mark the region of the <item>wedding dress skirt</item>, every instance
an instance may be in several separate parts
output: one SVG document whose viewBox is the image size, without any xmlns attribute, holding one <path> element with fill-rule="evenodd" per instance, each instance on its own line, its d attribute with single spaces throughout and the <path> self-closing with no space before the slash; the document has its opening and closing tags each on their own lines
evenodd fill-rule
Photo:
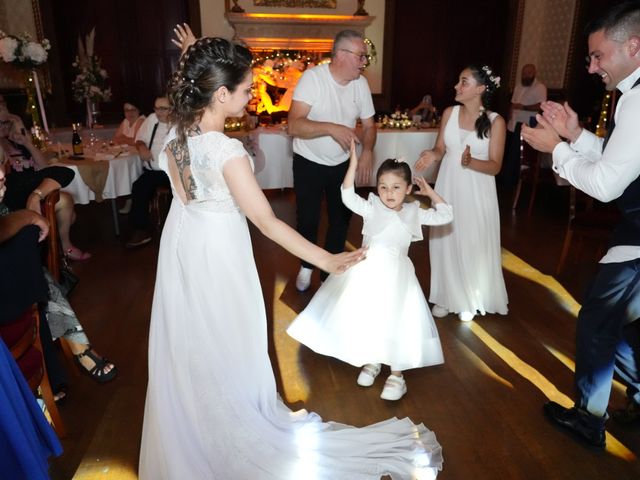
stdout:
<svg viewBox="0 0 640 480">
<path fill-rule="evenodd" d="M 437 330 L 422 289 L 416 277 L 414 267 L 406 252 L 401 249 L 382 246 L 370 246 L 365 260 L 351 268 L 342 275 L 330 275 L 314 296 L 309 304 L 288 329 L 287 333 L 297 340 L 318 353 L 334 357 L 358 367 L 371 363 L 380 363 L 391 366 L 395 370 L 403 370 L 441 364 L 444 360 Z M 402 227 L 395 225 L 390 234 L 401 235 L 406 234 Z"/>
<path fill-rule="evenodd" d="M 332 422 L 323 423 L 318 414 L 291 410 L 279 399 L 267 349 L 267 328 L 263 297 L 253 257 L 251 241 L 245 217 L 238 211 L 216 211 L 214 202 L 193 202 L 185 206 L 174 196 L 161 241 L 149 339 L 149 376 L 139 471 L 141 480 L 182 479 L 259 480 L 375 480 L 388 473 L 392 479 L 435 478 L 442 465 L 441 447 L 431 431 L 406 419 L 391 419 L 361 429 Z"/>
</svg>

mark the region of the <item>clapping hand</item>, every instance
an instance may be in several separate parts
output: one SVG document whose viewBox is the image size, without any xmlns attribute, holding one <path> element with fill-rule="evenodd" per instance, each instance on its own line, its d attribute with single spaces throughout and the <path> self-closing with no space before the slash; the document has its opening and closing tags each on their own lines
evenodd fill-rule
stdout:
<svg viewBox="0 0 640 480">
<path fill-rule="evenodd" d="M 196 37 L 192 32 L 188 24 L 184 23 L 181 25 L 178 23 L 174 29 L 176 39 L 171 39 L 172 43 L 181 49 L 181 55 L 185 53 L 189 46 L 193 45 L 196 41 Z"/>
<path fill-rule="evenodd" d="M 575 141 L 580 134 L 582 129 L 580 127 L 577 113 L 572 109 L 566 101 L 563 106 L 558 103 L 549 101 L 541 102 L 542 115 L 560 136 L 570 140 Z"/>
<path fill-rule="evenodd" d="M 433 164 L 437 160 L 437 156 L 433 150 L 424 150 L 420 155 L 418 160 L 415 165 L 416 171 L 421 171 L 425 170 Z"/>
<path fill-rule="evenodd" d="M 464 167 L 468 167 L 471 161 L 472 157 L 470 151 L 470 147 L 471 146 L 467 145 L 462 154 L 461 159 L 461 165 Z"/>
<path fill-rule="evenodd" d="M 536 118 L 538 121 L 538 125 L 536 128 L 532 128 L 526 125 L 522 125 L 521 134 L 523 139 L 532 147 L 537 150 L 544 153 L 551 153 L 555 148 L 562 141 L 558 133 L 547 119 L 543 115 L 537 114 Z"/>
</svg>

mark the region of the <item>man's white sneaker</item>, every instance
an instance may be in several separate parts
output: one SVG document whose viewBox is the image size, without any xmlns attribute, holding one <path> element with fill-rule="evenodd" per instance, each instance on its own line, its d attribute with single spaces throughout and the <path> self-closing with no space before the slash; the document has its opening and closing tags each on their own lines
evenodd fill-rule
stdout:
<svg viewBox="0 0 640 480">
<path fill-rule="evenodd" d="M 357 380 L 358 385 L 365 387 L 368 387 L 374 384 L 375 379 L 381 371 L 381 364 L 365 364 L 360 373 Z"/>
<path fill-rule="evenodd" d="M 448 309 L 439 305 L 435 304 L 432 308 L 432 315 L 435 317 L 441 318 L 447 316 L 449 312 Z"/>
<path fill-rule="evenodd" d="M 380 398 L 391 401 L 396 401 L 402 398 L 402 397 L 407 391 L 406 383 L 403 376 L 397 376 L 392 374 L 388 377 L 386 381 L 382 392 Z"/>
<path fill-rule="evenodd" d="M 463 311 L 458 314 L 459 320 L 464 322 L 468 322 L 472 320 L 473 320 L 474 316 L 475 316 L 472 312 L 468 311 Z"/>
<path fill-rule="evenodd" d="M 309 288 L 311 280 L 311 276 L 313 271 L 314 270 L 309 268 L 301 267 L 296 279 L 296 289 L 301 292 L 305 291 Z"/>
</svg>

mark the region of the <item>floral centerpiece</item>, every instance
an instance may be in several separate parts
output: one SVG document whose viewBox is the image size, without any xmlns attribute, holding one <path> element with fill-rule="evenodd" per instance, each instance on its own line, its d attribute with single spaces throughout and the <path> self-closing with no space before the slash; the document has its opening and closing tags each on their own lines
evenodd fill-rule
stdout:
<svg viewBox="0 0 640 480">
<path fill-rule="evenodd" d="M 101 60 L 94 52 L 95 29 L 91 29 L 93 30 L 86 36 L 84 44 L 81 38 L 78 39 L 78 53 L 72 65 L 76 70 L 76 76 L 72 83 L 73 97 L 75 101 L 80 103 L 85 102 L 87 106 L 87 123 L 90 127 L 95 123 L 96 117 L 99 113 L 97 106 L 98 102 L 105 102 L 111 99 L 111 90 L 107 83 L 108 73 L 101 66 Z"/>
<path fill-rule="evenodd" d="M 19 68 L 30 70 L 45 63 L 48 57 L 48 51 L 51 48 L 48 39 L 43 39 L 40 43 L 32 40 L 30 36 L 26 33 L 20 36 L 9 35 L 0 30 L 0 57 L 4 62 L 9 63 Z"/>
<path fill-rule="evenodd" d="M 25 33 L 21 36 L 9 35 L 0 30 L 0 58 L 3 61 L 27 72 L 26 81 L 27 105 L 27 111 L 32 119 L 33 126 L 37 131 L 40 127 L 40 115 L 42 116 L 43 125 L 46 132 L 49 131 L 39 82 L 37 73 L 35 69 L 45 63 L 48 58 L 48 52 L 51 47 L 50 43 L 46 38 L 39 42 L 33 41 L 29 35 Z M 40 110 L 40 114 L 36 104 L 36 96 Z"/>
<path fill-rule="evenodd" d="M 385 115 L 382 119 L 380 127 L 384 128 L 405 129 L 410 128 L 415 125 L 406 112 L 402 112 L 398 110 L 389 116 Z"/>
</svg>

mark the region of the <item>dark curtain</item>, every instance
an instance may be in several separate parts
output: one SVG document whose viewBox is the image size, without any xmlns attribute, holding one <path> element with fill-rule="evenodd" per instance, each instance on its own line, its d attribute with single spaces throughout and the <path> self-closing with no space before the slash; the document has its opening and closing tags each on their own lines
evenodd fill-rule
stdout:
<svg viewBox="0 0 640 480">
<path fill-rule="evenodd" d="M 101 123 L 117 123 L 123 118 L 122 103 L 128 100 L 136 104 L 146 114 L 151 111 L 155 96 L 164 92 L 169 78 L 178 61 L 179 51 L 170 41 L 173 27 L 178 23 L 187 22 L 195 26 L 194 33 L 199 34 L 200 20 L 198 2 L 193 0 L 113 0 L 106 2 L 98 2 L 82 0 L 41 0 L 44 33 L 52 40 L 52 80 L 55 100 L 50 100 L 55 123 L 62 127 L 72 121 L 85 121 L 85 106 L 73 101 L 71 85 L 75 75 L 72 64 L 77 53 L 78 36 L 84 37 L 95 27 L 94 53 L 102 59 L 102 67 L 109 73 L 109 84 L 113 94 L 110 102 L 100 103 Z"/>
<path fill-rule="evenodd" d="M 512 42 L 507 38 L 510 9 L 517 9 L 517 2 L 506 0 L 487 0 L 480 2 L 447 2 L 434 0 L 406 1 L 396 0 L 393 5 L 394 18 L 386 21 L 393 21 L 393 65 L 391 77 L 392 86 L 390 107 L 410 108 L 416 105 L 426 93 L 432 95 L 434 104 L 440 112 L 446 107 L 454 103 L 454 86 L 461 71 L 468 64 L 490 64 L 496 73 L 506 79 L 503 65 L 510 54 L 504 48 Z"/>
</svg>

